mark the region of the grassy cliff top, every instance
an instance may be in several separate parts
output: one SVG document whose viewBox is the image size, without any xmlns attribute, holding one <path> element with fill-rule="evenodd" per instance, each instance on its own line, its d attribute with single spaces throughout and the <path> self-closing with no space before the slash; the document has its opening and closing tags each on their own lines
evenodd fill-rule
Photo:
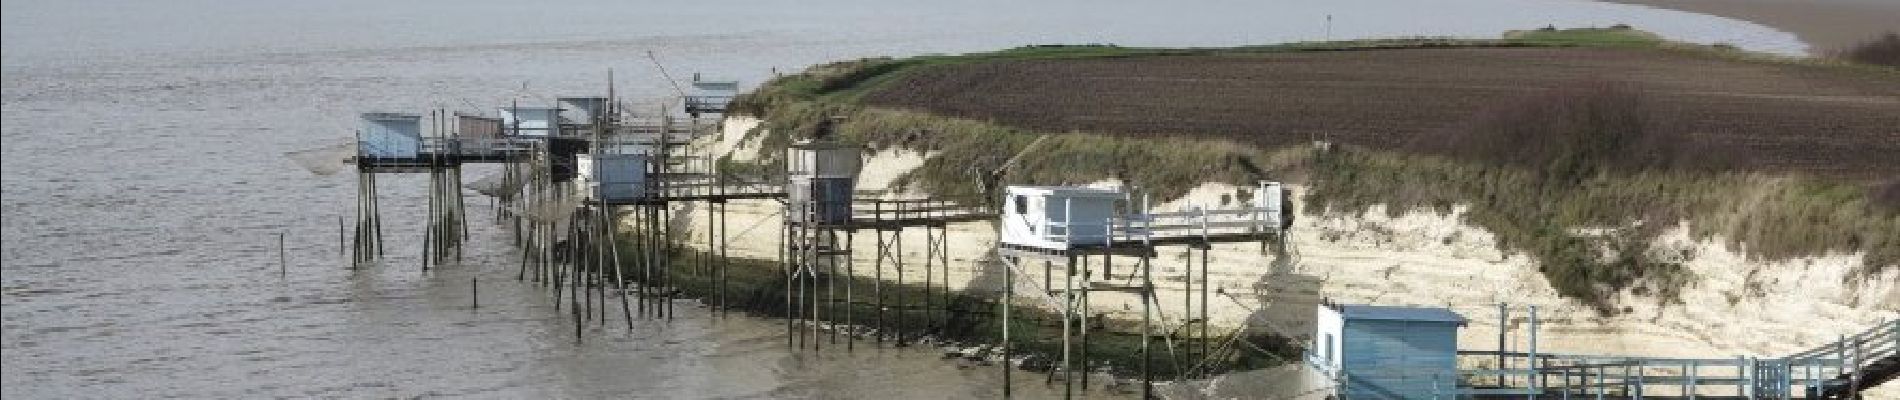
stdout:
<svg viewBox="0 0 1900 400">
<path fill-rule="evenodd" d="M 1650 247 L 1657 234 L 1686 220 L 1695 235 L 1724 240 L 1759 260 L 1847 253 L 1864 253 L 1862 273 L 1900 266 L 1900 180 L 1900 129 L 1900 69 L 1777 57 L 1663 41 L 1631 28 L 1518 31 L 1497 40 L 1414 38 L 1203 49 L 1151 49 L 1108 46 L 1034 46 L 987 53 L 838 62 L 777 79 L 735 101 L 735 111 L 764 117 L 766 168 L 781 148 L 839 116 L 838 136 L 879 149 L 900 148 L 930 152 L 923 165 L 899 178 L 899 183 L 942 196 L 987 202 L 976 182 L 1036 142 L 1004 175 L 1001 184 L 1077 184 L 1119 178 L 1165 200 L 1208 181 L 1247 185 L 1259 180 L 1295 181 L 1311 188 L 1301 204 L 1306 213 L 1357 213 L 1382 203 L 1390 214 L 1470 205 L 1465 222 L 1494 232 L 1500 248 L 1535 257 L 1556 290 L 1613 313 L 1612 295 L 1626 292 L 1668 299 L 1691 278 L 1679 266 L 1685 256 Z M 1577 230 L 1607 228 L 1610 234 L 1579 237 Z M 1320 151 L 1311 141 L 1333 143 Z"/>
</svg>

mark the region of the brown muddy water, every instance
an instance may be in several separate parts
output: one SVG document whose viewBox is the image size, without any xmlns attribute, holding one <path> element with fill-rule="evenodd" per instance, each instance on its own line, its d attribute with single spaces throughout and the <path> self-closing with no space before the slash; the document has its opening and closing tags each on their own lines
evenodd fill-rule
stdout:
<svg viewBox="0 0 1900 400">
<path fill-rule="evenodd" d="M 693 306 L 673 321 L 589 328 L 579 344 L 543 292 L 513 280 L 515 254 L 498 226 L 476 219 L 464 262 L 435 272 L 419 271 L 423 176 L 381 177 L 388 255 L 383 263 L 352 273 L 337 248 L 337 217 L 352 215 L 349 175 L 314 176 L 285 158 L 283 153 L 339 144 L 351 134 L 356 112 L 446 109 L 484 113 L 512 101 L 545 102 L 555 95 L 596 94 L 608 68 L 615 68 L 620 93 L 656 100 L 671 91 L 643 54 L 653 50 L 678 78 L 695 71 L 757 83 L 772 73 L 842 58 L 985 50 L 1037 43 L 1110 43 L 1163 46 L 1221 46 L 1324 39 L 1326 15 L 1335 15 L 1330 37 L 1434 35 L 1489 37 L 1509 28 L 1629 23 L 1684 40 L 1734 43 L 1757 50 L 1799 54 L 1804 46 L 1785 33 L 1742 22 L 1677 12 L 1566 0 L 1446 0 L 1426 8 L 1409 0 L 1230 2 L 1184 7 L 1171 2 L 1137 2 L 1106 8 L 1083 2 L 691 2 L 570 1 L 544 4 L 492 1 L 253 1 L 9 0 L 1 11 L 1 173 L 0 394 L 7 398 L 458 397 L 525 398 L 965 398 L 998 396 L 1001 373 L 942 360 L 934 349 L 788 350 L 778 322 L 745 317 L 711 318 Z M 1057 395 L 1032 375 L 1022 374 L 1016 392 L 1032 399 Z M 278 277 L 278 233 L 287 234 L 288 277 Z M 481 280 L 481 308 L 470 309 L 470 278 Z M 485 198 L 471 197 L 471 215 L 492 213 Z"/>
</svg>

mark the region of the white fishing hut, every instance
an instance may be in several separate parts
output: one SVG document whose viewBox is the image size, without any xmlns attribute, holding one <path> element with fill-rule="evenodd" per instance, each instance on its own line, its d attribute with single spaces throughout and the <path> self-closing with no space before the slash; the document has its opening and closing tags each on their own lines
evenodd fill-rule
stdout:
<svg viewBox="0 0 1900 400">
<path fill-rule="evenodd" d="M 557 98 L 560 120 L 565 124 L 591 125 L 595 119 L 604 117 L 609 100 L 605 97 L 593 96 L 581 96 L 579 97 L 561 97 Z"/>
<path fill-rule="evenodd" d="M 792 145 L 787 151 L 787 172 L 789 180 L 787 190 L 788 205 L 794 211 L 790 217 L 793 222 L 817 224 L 842 224 L 850 222 L 852 217 L 851 206 L 855 189 L 855 181 L 861 167 L 862 148 L 856 145 L 829 141 L 806 140 Z"/>
<path fill-rule="evenodd" d="M 1109 221 L 1115 217 L 1115 202 L 1127 198 L 1120 190 L 1079 187 L 1030 186 L 1009 186 L 1001 215 L 1003 230 L 1001 239 L 1003 243 L 1016 246 L 1050 250 L 1067 250 L 1076 245 L 1091 246 L 1104 244 L 1109 238 Z"/>
<path fill-rule="evenodd" d="M 1251 206 L 1259 212 L 1259 216 L 1262 220 L 1261 228 L 1283 231 L 1291 225 L 1292 209 L 1288 190 L 1279 182 L 1262 181 L 1253 196 Z"/>
<path fill-rule="evenodd" d="M 513 106 L 500 109 L 502 128 L 509 136 L 529 138 L 559 136 L 561 132 L 558 120 L 561 108 L 557 107 L 531 106 Z"/>
<path fill-rule="evenodd" d="M 1309 356 L 1312 364 L 1336 384 L 1337 394 L 1343 398 L 1418 399 L 1449 397 L 1458 392 L 1457 349 L 1457 330 L 1468 321 L 1453 311 L 1443 308 L 1358 305 L 1324 303 L 1318 306 L 1315 333 Z"/>
<path fill-rule="evenodd" d="M 692 90 L 683 98 L 685 112 L 696 117 L 703 113 L 725 113 L 728 104 L 739 92 L 739 81 L 702 80 L 699 74 L 695 74 L 691 83 Z"/>
<path fill-rule="evenodd" d="M 362 127 L 359 136 L 358 156 L 374 158 L 417 158 L 421 148 L 421 116 L 413 114 L 391 113 L 361 113 Z"/>
</svg>

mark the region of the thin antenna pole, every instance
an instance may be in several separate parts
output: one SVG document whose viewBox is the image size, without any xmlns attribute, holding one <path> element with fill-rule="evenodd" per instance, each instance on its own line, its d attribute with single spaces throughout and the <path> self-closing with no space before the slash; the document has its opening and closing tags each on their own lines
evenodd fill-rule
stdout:
<svg viewBox="0 0 1900 400">
<path fill-rule="evenodd" d="M 1330 41 L 1331 33 L 1331 29 L 1333 18 L 1331 14 L 1326 15 L 1325 32 L 1325 41 Z"/>
</svg>

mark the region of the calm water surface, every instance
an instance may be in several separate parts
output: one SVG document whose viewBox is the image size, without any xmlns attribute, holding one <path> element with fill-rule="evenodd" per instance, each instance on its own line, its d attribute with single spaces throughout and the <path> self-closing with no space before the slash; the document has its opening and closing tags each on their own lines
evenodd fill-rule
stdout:
<svg viewBox="0 0 1900 400">
<path fill-rule="evenodd" d="M 499 228 L 477 220 L 465 263 L 429 274 L 418 270 L 422 176 L 382 178 L 389 255 L 382 265 L 351 273 L 336 248 L 336 217 L 351 214 L 349 176 L 312 176 L 282 154 L 337 143 L 349 135 L 356 112 L 441 107 L 479 112 L 516 100 L 534 104 L 560 94 L 592 94 L 614 67 L 623 93 L 663 98 L 666 85 L 644 54 L 653 50 L 677 76 L 694 70 L 755 84 L 772 73 L 841 58 L 973 51 L 1040 43 L 1108 43 L 1163 46 L 1222 46 L 1347 37 L 1437 35 L 1493 37 L 1503 30 L 1552 25 L 1567 27 L 1628 23 L 1679 39 L 1791 54 L 1806 50 L 1792 35 L 1750 24 L 1694 14 L 1565 0 L 1389 0 L 1169 2 L 710 1 L 684 2 L 570 1 L 527 6 L 515 1 L 246 1 L 21 0 L 4 2 L 0 20 L 4 166 L 0 185 L 4 254 L 0 288 L 0 393 L 9 398 L 391 397 L 912 398 L 994 397 L 1001 379 L 994 368 L 965 369 L 926 350 L 787 351 L 776 322 L 736 317 L 719 321 L 691 311 L 672 322 L 589 330 L 579 345 L 543 293 L 512 280 L 515 256 Z M 289 277 L 278 278 L 276 234 L 288 234 Z M 469 279 L 480 277 L 483 307 L 469 310 Z M 1056 394 L 1031 383 L 1018 385 L 1030 398 Z M 492 212 L 477 197 L 471 214 Z"/>
</svg>

